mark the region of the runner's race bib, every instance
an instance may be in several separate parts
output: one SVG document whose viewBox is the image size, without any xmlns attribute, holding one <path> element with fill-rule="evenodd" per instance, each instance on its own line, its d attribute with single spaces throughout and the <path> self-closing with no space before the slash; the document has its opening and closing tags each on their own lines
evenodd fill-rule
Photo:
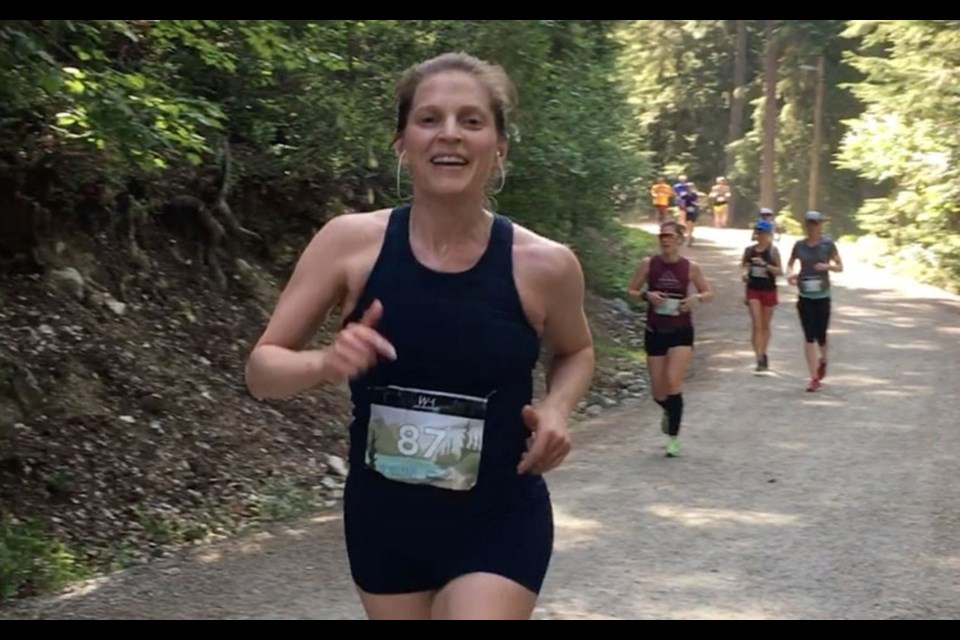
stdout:
<svg viewBox="0 0 960 640">
<path fill-rule="evenodd" d="M 660 315 L 673 316 L 679 316 L 681 300 L 677 298 L 667 298 L 661 305 L 654 307 L 654 311 Z"/>
<path fill-rule="evenodd" d="M 801 290 L 804 292 L 811 293 L 823 291 L 823 281 L 819 278 L 809 278 L 800 280 Z"/>
<path fill-rule="evenodd" d="M 487 404 L 484 398 L 392 386 L 370 388 L 371 407 L 367 441 L 366 465 L 388 479 L 409 484 L 426 485 L 452 490 L 465 491 L 475 487 L 479 471 Z"/>
<path fill-rule="evenodd" d="M 750 275 L 755 278 L 761 279 L 769 277 L 769 273 L 766 266 L 762 266 L 751 264 L 750 271 Z"/>
</svg>

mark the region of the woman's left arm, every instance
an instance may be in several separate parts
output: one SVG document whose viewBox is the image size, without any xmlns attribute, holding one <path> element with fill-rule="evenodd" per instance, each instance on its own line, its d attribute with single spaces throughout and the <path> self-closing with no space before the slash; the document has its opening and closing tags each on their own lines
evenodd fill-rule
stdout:
<svg viewBox="0 0 960 640">
<path fill-rule="evenodd" d="M 595 368 L 595 356 L 592 337 L 584 306 L 585 283 L 582 268 L 575 254 L 567 246 L 555 245 L 541 248 L 539 287 L 539 296 L 544 302 L 545 315 L 543 336 L 553 356 L 547 367 L 546 378 L 546 395 L 534 406 L 523 407 L 523 419 L 532 433 L 532 443 L 517 468 L 521 472 L 545 473 L 559 465 L 570 451 L 569 418 L 591 385 Z"/>
</svg>

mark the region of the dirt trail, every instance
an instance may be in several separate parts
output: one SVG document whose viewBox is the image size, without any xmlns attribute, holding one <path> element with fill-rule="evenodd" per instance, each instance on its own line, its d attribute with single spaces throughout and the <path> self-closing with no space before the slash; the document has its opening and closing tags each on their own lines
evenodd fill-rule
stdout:
<svg viewBox="0 0 960 640">
<path fill-rule="evenodd" d="M 664 459 L 658 407 L 643 399 L 578 426 L 573 454 L 550 478 L 557 520 L 557 548 L 536 618 L 811 618 L 960 618 L 960 430 L 956 429 L 960 406 L 960 300 L 859 266 L 847 255 L 848 272 L 836 276 L 830 369 L 821 393 L 807 394 L 794 292 L 782 284 L 770 353 L 771 375 L 755 376 L 736 263 L 750 232 L 701 229 L 698 243 L 684 253 L 703 264 L 718 293 L 717 301 L 696 311 L 697 350 L 686 392 L 681 458 Z M 338 514 L 332 514 L 245 539 L 214 545 L 104 580 L 68 597 L 38 599 L 1 613 L 0 617 L 89 618 L 256 618 L 353 619 L 364 617 L 349 580 Z M 789 239 L 783 240 L 780 251 L 789 254 Z"/>
</svg>

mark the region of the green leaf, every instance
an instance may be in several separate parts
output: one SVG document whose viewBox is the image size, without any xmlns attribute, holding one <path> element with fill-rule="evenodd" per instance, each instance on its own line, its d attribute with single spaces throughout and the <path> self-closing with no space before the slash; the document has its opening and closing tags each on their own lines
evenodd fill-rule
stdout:
<svg viewBox="0 0 960 640">
<path fill-rule="evenodd" d="M 80 80 L 68 79 L 63 82 L 67 88 L 71 93 L 80 94 L 84 92 L 85 88 L 84 84 Z"/>
<path fill-rule="evenodd" d="M 62 85 L 62 80 L 58 73 L 54 72 L 43 74 L 39 79 L 39 85 L 47 94 L 53 94 L 57 92 Z"/>
<path fill-rule="evenodd" d="M 127 85 L 134 90 L 141 91 L 146 88 L 146 79 L 140 74 L 133 73 L 135 74 L 125 74 L 123 77 Z"/>
</svg>

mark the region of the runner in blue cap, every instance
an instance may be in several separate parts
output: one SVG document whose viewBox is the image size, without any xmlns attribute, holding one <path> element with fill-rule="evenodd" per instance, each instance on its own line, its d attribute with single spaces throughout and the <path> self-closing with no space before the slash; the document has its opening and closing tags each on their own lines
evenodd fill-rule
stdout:
<svg viewBox="0 0 960 640">
<path fill-rule="evenodd" d="M 769 370 L 769 362 L 767 351 L 771 337 L 772 315 L 778 303 L 777 286 L 777 276 L 782 273 L 781 257 L 777 247 L 772 244 L 772 235 L 774 231 L 774 225 L 770 220 L 759 219 L 754 226 L 756 242 L 745 249 L 741 260 L 742 278 L 746 286 L 746 299 L 751 319 L 752 326 L 751 330 L 752 344 L 757 360 L 756 371 L 760 373 Z"/>
</svg>

